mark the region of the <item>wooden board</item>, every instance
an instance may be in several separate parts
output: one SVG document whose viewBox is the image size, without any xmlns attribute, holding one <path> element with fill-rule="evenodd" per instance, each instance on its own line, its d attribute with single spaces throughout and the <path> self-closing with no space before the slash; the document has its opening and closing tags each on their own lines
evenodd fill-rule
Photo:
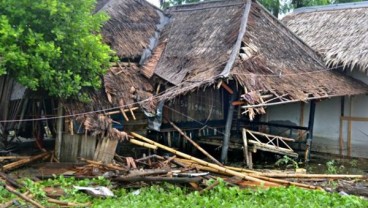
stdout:
<svg viewBox="0 0 368 208">
<path fill-rule="evenodd" d="M 60 158 L 60 162 L 75 162 L 77 161 L 80 144 L 80 136 L 78 135 L 63 134 L 63 137 L 61 141 Z"/>
<path fill-rule="evenodd" d="M 81 135 L 80 139 L 81 139 L 80 145 L 79 156 L 79 157 L 87 159 L 93 159 L 96 148 L 96 142 L 97 138 L 92 136 Z"/>
<path fill-rule="evenodd" d="M 102 138 L 104 139 L 99 139 L 95 153 L 94 158 L 95 161 L 100 161 L 108 164 L 112 162 L 112 160 L 114 157 L 118 143 L 118 140 L 106 138 Z"/>
</svg>

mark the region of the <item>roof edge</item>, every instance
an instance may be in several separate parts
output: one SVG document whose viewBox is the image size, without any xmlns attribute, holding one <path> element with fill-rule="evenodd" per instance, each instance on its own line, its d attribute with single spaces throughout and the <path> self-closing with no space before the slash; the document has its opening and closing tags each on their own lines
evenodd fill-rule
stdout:
<svg viewBox="0 0 368 208">
<path fill-rule="evenodd" d="M 228 61 L 225 67 L 221 73 L 220 72 L 220 77 L 228 77 L 233 66 L 240 49 L 242 40 L 246 32 L 247 25 L 248 21 L 248 19 L 252 4 L 252 0 L 247 0 L 245 4 L 246 4 L 245 7 L 241 22 L 240 29 L 239 27 L 239 32 L 236 43 L 234 45 Z"/>
<path fill-rule="evenodd" d="M 308 13 L 313 12 L 332 11 L 337 10 L 354 9 L 363 8 L 367 8 L 368 6 L 368 1 L 364 1 L 360 2 L 344 3 L 325 5 L 319 6 L 315 6 L 305 7 L 299 8 L 293 11 L 292 14 Z"/>
</svg>

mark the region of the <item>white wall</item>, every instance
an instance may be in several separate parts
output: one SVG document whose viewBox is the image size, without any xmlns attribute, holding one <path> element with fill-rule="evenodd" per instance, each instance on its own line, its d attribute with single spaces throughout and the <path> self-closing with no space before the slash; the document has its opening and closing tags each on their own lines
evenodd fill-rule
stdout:
<svg viewBox="0 0 368 208">
<path fill-rule="evenodd" d="M 312 151 L 322 152 L 335 154 L 339 154 L 339 120 L 341 112 L 341 100 L 340 96 L 335 98 L 327 99 L 317 102 L 314 125 L 314 136 L 312 146 Z M 300 125 L 300 117 L 301 103 L 294 103 L 292 104 L 288 104 L 269 107 L 265 110 L 267 114 L 263 117 L 263 121 L 275 121 L 291 122 L 297 125 Z M 361 157 L 368 158 L 368 122 L 352 122 L 352 157 Z M 352 117 L 368 117 L 368 96 L 366 95 L 353 96 Z M 344 148 L 343 153 L 347 156 L 347 123 L 346 120 L 343 124 L 343 130 Z M 304 126 L 308 126 L 310 104 L 306 103 L 304 106 Z M 345 115 L 348 116 L 350 107 L 349 98 L 345 96 Z"/>
</svg>

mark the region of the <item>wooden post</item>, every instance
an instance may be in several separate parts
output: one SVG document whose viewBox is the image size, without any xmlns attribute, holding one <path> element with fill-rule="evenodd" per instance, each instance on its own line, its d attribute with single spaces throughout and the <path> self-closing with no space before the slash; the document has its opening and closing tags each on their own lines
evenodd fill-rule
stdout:
<svg viewBox="0 0 368 208">
<path fill-rule="evenodd" d="M 304 126 L 304 111 L 305 103 L 303 102 L 301 102 L 300 109 L 299 125 L 300 126 Z M 303 130 L 299 130 L 298 133 L 299 141 L 303 141 L 303 135 L 304 131 Z"/>
<path fill-rule="evenodd" d="M 246 129 L 243 128 L 242 131 L 242 135 L 244 146 L 244 159 L 248 168 L 251 168 L 249 167 L 250 165 L 248 150 L 248 145 L 247 140 Z"/>
<path fill-rule="evenodd" d="M 343 138 L 342 134 L 343 128 L 343 121 L 342 117 L 344 116 L 345 102 L 345 97 L 341 97 L 341 106 L 339 124 L 339 152 L 340 156 L 343 156 Z"/>
<path fill-rule="evenodd" d="M 229 143 L 231 131 L 232 121 L 233 119 L 234 107 L 232 104 L 232 102 L 236 100 L 237 94 L 235 91 L 231 96 L 229 104 L 229 107 L 227 115 L 225 130 L 221 155 L 221 162 L 224 163 L 225 163 L 227 159 Z"/>
<path fill-rule="evenodd" d="M 63 119 L 62 117 L 63 113 L 63 109 L 61 101 L 59 100 L 58 104 L 57 115 L 57 135 L 55 143 L 55 158 L 56 156 L 57 160 L 60 160 L 61 142 L 62 140 L 63 124 Z"/>
<path fill-rule="evenodd" d="M 348 131 L 347 140 L 348 144 L 347 142 L 348 152 L 348 157 L 351 157 L 352 147 L 351 145 L 352 141 L 351 142 L 352 138 L 352 122 L 350 118 L 348 121 Z M 349 117 L 352 117 L 353 103 L 353 98 L 351 95 L 349 98 Z"/>
<path fill-rule="evenodd" d="M 313 137 L 314 119 L 315 113 L 316 103 L 313 99 L 310 103 L 309 121 L 308 126 L 308 132 L 309 130 L 307 141 L 307 145 L 306 143 L 307 149 L 309 151 L 306 151 L 305 160 L 308 161 L 309 161 L 310 158 L 310 154 L 312 142 Z"/>
</svg>

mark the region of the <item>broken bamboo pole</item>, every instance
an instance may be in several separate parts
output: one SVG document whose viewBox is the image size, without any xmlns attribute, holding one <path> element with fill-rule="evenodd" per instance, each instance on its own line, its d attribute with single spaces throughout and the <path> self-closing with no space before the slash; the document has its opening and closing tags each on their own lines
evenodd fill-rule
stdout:
<svg viewBox="0 0 368 208">
<path fill-rule="evenodd" d="M 157 182 L 176 183 L 193 183 L 191 182 L 197 183 L 201 182 L 203 179 L 200 177 L 154 177 L 150 176 L 146 177 L 142 176 L 134 176 L 130 177 L 124 177 L 114 178 L 113 181 L 130 182 L 142 182 L 140 181 L 149 182 Z"/>
<path fill-rule="evenodd" d="M 4 161 L 5 160 L 16 160 L 29 158 L 29 156 L 0 156 L 0 162 Z"/>
<path fill-rule="evenodd" d="M 180 134 L 194 146 L 205 155 L 211 160 L 215 163 L 221 166 L 223 166 L 223 164 L 221 163 L 212 156 L 205 150 L 199 145 L 195 142 L 189 137 L 177 126 L 171 121 L 167 118 L 165 118 L 179 133 Z"/>
<path fill-rule="evenodd" d="M 6 190 L 7 190 L 17 196 L 25 201 L 30 203 L 36 207 L 40 208 L 44 208 L 44 206 L 43 206 L 37 202 L 30 198 L 24 194 L 21 193 L 17 191 L 12 187 L 8 185 L 5 184 L 4 186 Z"/>
<path fill-rule="evenodd" d="M 263 173 L 253 171 L 256 173 L 245 173 L 257 178 L 264 180 L 287 186 L 291 186 L 292 185 L 308 189 L 316 189 L 316 187 L 300 183 L 287 181 L 288 180 L 283 180 L 277 179 L 262 175 Z M 213 169 L 215 168 L 205 167 L 200 165 L 192 162 L 190 165 L 195 167 L 203 171 L 208 171 L 220 174 L 229 175 L 228 173 L 219 170 Z M 246 170 L 246 169 L 230 167 L 227 167 L 227 168 L 236 170 L 237 171 L 242 172 L 242 170 Z M 186 163 L 190 163 L 189 162 L 188 160 L 184 161 L 182 159 L 178 159 L 178 161 Z"/>
<path fill-rule="evenodd" d="M 0 169 L 5 172 L 19 167 L 23 165 L 27 164 L 36 160 L 43 158 L 47 156 L 50 156 L 50 153 L 48 152 L 43 152 L 43 153 L 27 158 L 19 160 L 15 162 L 5 165 Z"/>
<path fill-rule="evenodd" d="M 229 169 L 232 170 L 239 172 L 242 172 L 256 174 L 262 174 L 262 172 L 252 170 L 243 168 L 228 166 L 224 166 L 224 167 Z M 190 164 L 195 163 L 194 161 L 180 158 L 178 158 L 176 159 L 184 163 L 188 163 Z"/>
<path fill-rule="evenodd" d="M 129 142 L 136 145 L 145 147 L 151 149 L 157 150 L 157 146 L 149 144 L 150 143 L 147 143 L 133 139 L 129 139 Z"/>
<path fill-rule="evenodd" d="M 215 164 L 207 162 L 203 160 L 193 157 L 189 155 L 173 149 L 159 143 L 153 141 L 147 138 L 133 132 L 130 133 L 135 137 L 153 145 L 184 158 L 192 160 L 202 165 L 217 169 L 223 172 L 228 173 L 234 176 L 237 176 L 243 179 L 252 181 L 257 182 L 261 185 L 262 184 L 274 186 L 275 186 L 279 185 L 274 183 L 262 180 L 248 175 L 244 173 L 237 172 Z"/>
<path fill-rule="evenodd" d="M 314 179 L 312 178 L 321 179 L 368 179 L 368 176 L 364 175 L 355 175 L 331 174 L 304 174 L 286 173 L 261 173 L 261 176 L 263 176 L 275 178 L 307 178 Z"/>
</svg>

